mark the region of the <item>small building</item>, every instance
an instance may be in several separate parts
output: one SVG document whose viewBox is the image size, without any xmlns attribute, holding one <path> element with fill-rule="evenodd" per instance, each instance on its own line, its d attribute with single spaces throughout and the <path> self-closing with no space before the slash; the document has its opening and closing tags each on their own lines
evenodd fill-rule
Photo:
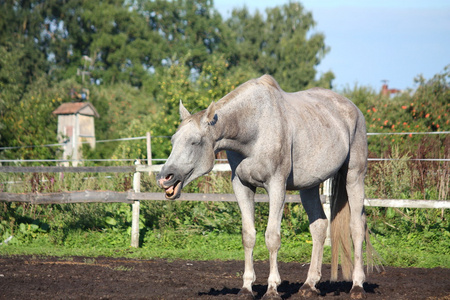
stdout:
<svg viewBox="0 0 450 300">
<path fill-rule="evenodd" d="M 62 159 L 67 160 L 67 159 L 78 160 L 82 159 L 81 147 L 83 142 L 88 142 L 92 148 L 95 148 L 95 134 L 94 117 L 99 117 L 98 113 L 92 104 L 88 102 L 73 102 L 69 103 L 64 103 L 52 112 L 58 116 L 58 122 L 57 137 L 59 143 L 64 143 L 65 145 Z M 74 162 L 73 165 L 76 166 L 78 162 Z"/>
<path fill-rule="evenodd" d="M 389 97 L 393 94 L 401 93 L 403 91 L 393 88 L 394 89 L 389 89 L 388 84 L 388 80 L 382 80 L 383 83 L 381 91 L 381 95 L 385 97 Z"/>
</svg>

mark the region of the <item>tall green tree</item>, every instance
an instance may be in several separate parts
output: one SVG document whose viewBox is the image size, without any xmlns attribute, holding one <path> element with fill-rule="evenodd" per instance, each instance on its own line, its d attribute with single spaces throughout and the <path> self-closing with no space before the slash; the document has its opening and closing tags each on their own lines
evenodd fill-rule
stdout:
<svg viewBox="0 0 450 300">
<path fill-rule="evenodd" d="M 97 83 L 112 84 L 116 82 L 128 82 L 134 86 L 140 86 L 152 67 L 159 66 L 164 49 L 158 46 L 164 42 L 159 34 L 148 27 L 146 19 L 135 9 L 129 1 L 118 0 L 96 1 L 75 0 L 69 1 L 52 0 L 46 2 L 45 21 L 47 25 L 44 35 L 49 37 L 48 50 L 48 56 L 53 62 L 55 66 L 55 73 L 61 78 L 71 77 L 84 70 L 90 72 L 90 77 Z"/>
<path fill-rule="evenodd" d="M 149 27 L 155 32 L 159 33 L 166 43 L 165 46 L 166 55 L 163 62 L 167 66 L 171 65 L 173 56 L 180 57 L 189 57 L 185 62 L 189 68 L 193 68 L 200 72 L 204 63 L 206 62 L 209 56 L 215 53 L 227 53 L 232 47 L 229 29 L 224 23 L 221 16 L 214 7 L 212 0 L 177 0 L 173 1 L 161 0 L 150 1 L 146 0 L 140 0 L 138 10 L 144 15 L 148 22 Z"/>
<path fill-rule="evenodd" d="M 9 107 L 2 116 L 5 128 L 1 137 L 1 145 L 9 147 L 18 147 L 14 149 L 8 149 L 0 152 L 0 157 L 12 159 L 42 159 L 57 158 L 56 154 L 61 149 L 58 147 L 39 147 L 42 145 L 53 144 L 57 143 L 56 133 L 57 125 L 57 120 L 56 116 L 52 115 L 52 111 L 62 103 L 64 95 L 60 89 L 50 86 L 46 78 L 42 77 L 36 79 L 29 87 L 26 93 L 24 93 L 17 105 Z"/>
<path fill-rule="evenodd" d="M 0 97 L 1 101 L 5 101 L 6 93 L 13 92 L 10 96 L 14 98 L 14 101 L 18 101 L 26 89 L 28 85 L 32 83 L 35 77 L 39 77 L 48 70 L 49 65 L 42 50 L 41 37 L 41 27 L 43 21 L 41 1 L 0 1 L 0 49 L 1 53 L 0 62 L 0 68 L 2 71 L 0 75 Z"/>
<path fill-rule="evenodd" d="M 42 1 L 0 1 L 0 111 L 0 146 L 11 146 L 8 139 L 13 136 L 16 130 L 8 120 L 11 116 L 17 120 L 23 117 L 16 114 L 19 107 L 24 96 L 30 88 L 39 78 L 39 82 L 46 84 L 44 75 L 48 71 L 49 65 L 42 50 L 41 38 L 40 34 L 42 21 Z M 1 152 L 0 156 L 5 156 Z"/>
<path fill-rule="evenodd" d="M 300 3 L 293 2 L 279 7 L 267 9 L 265 18 L 258 11 L 253 15 L 248 12 L 247 8 L 233 10 L 232 16 L 226 21 L 234 35 L 234 39 L 237 45 L 231 60 L 234 65 L 249 65 L 261 74 L 267 73 L 273 75 L 279 82 L 282 88 L 288 91 L 294 91 L 318 84 L 325 87 L 331 87 L 331 81 L 335 76 L 330 72 L 325 74 L 317 81 L 315 80 L 316 74 L 316 67 L 329 50 L 324 43 L 325 37 L 322 33 L 310 33 L 315 24 L 311 13 L 306 11 Z"/>
</svg>

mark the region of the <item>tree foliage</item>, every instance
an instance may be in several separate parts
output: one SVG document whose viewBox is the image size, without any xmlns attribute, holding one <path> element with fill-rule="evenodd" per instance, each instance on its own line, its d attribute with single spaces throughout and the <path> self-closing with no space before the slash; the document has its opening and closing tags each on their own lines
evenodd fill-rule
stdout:
<svg viewBox="0 0 450 300">
<path fill-rule="evenodd" d="M 273 75 L 279 82 L 281 87 L 287 91 L 295 91 L 318 84 L 315 80 L 316 72 L 315 68 L 329 50 L 324 43 L 325 36 L 320 33 L 314 33 L 308 37 L 315 24 L 311 13 L 305 11 L 302 5 L 296 2 L 266 10 L 267 18 L 263 17 L 258 11 L 252 16 L 246 8 L 233 10 L 231 18 L 227 22 L 233 33 L 236 44 L 236 49 L 232 58 L 233 64 L 251 66 L 259 73 Z M 334 77 L 331 72 L 323 75 L 319 82 L 321 86 L 329 88 Z"/>
<path fill-rule="evenodd" d="M 7 147 L 18 147 L 15 149 L 8 149 L 1 152 L 1 157 L 13 159 L 31 159 L 58 158 L 57 155 L 59 148 L 55 147 L 39 147 L 39 145 L 53 144 L 56 143 L 56 131 L 57 127 L 56 116 L 52 116 L 52 111 L 62 103 L 62 96 L 59 90 L 50 88 L 44 78 L 36 78 L 34 83 L 30 85 L 28 90 L 21 98 L 17 104 L 9 107 L 5 111 L 2 116 L 5 128 L 1 137 L 2 141 L 7 141 Z"/>
<path fill-rule="evenodd" d="M 184 62 L 190 68 L 194 68 L 201 71 L 203 65 L 210 55 L 217 52 L 224 53 L 228 53 L 230 44 L 229 30 L 224 23 L 220 15 L 214 8 L 212 0 L 185 0 L 167 1 L 163 0 L 149 1 L 140 0 L 138 10 L 146 19 L 149 27 L 153 32 L 158 32 L 162 39 L 164 39 L 163 50 L 166 55 L 161 57 L 163 65 L 170 66 L 173 56 L 184 57 L 189 53 Z"/>
</svg>

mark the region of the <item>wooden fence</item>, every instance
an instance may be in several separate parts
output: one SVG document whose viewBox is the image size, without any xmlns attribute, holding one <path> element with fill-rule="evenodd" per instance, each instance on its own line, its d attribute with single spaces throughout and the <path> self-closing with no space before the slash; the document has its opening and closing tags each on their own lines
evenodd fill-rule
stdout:
<svg viewBox="0 0 450 300">
<path fill-rule="evenodd" d="M 132 223 L 131 246 L 135 247 L 139 247 L 139 223 L 140 201 L 147 200 L 156 200 L 165 201 L 164 193 L 140 193 L 140 178 L 141 172 L 159 172 L 162 165 L 151 165 L 147 166 L 138 164 L 134 166 L 112 167 L 18 167 L 0 166 L 0 172 L 25 173 L 29 172 L 33 173 L 70 172 L 89 172 L 96 173 L 107 172 L 111 173 L 124 172 L 134 172 L 133 179 L 133 189 L 126 192 L 102 191 L 92 191 L 88 190 L 84 191 L 53 193 L 39 194 L 21 194 L 0 192 L 0 201 L 7 202 L 27 202 L 33 204 L 87 203 L 98 202 L 105 203 L 120 202 L 132 204 Z M 450 201 L 429 200 L 385 199 L 365 199 L 365 206 L 387 207 L 430 208 L 446 209 L 450 208 Z M 182 193 L 178 201 L 215 201 L 236 202 L 234 194 L 213 194 L 191 193 Z M 330 194 L 329 181 L 325 183 L 324 193 L 321 197 L 325 212 L 329 220 L 330 212 L 330 206 L 328 200 L 332 194 Z M 212 172 L 230 171 L 230 166 L 227 164 L 216 164 L 213 169 Z M 268 196 L 263 194 L 259 194 L 255 195 L 255 202 L 269 202 Z M 300 195 L 286 195 L 286 202 L 300 202 Z"/>
</svg>

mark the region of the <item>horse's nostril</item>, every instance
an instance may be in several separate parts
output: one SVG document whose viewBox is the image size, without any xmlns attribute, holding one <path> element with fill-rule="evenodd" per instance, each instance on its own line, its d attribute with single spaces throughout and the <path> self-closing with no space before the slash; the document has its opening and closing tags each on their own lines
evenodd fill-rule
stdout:
<svg viewBox="0 0 450 300">
<path fill-rule="evenodd" d="M 173 174 L 170 174 L 166 176 L 165 179 L 168 180 L 172 179 L 173 178 Z"/>
</svg>

